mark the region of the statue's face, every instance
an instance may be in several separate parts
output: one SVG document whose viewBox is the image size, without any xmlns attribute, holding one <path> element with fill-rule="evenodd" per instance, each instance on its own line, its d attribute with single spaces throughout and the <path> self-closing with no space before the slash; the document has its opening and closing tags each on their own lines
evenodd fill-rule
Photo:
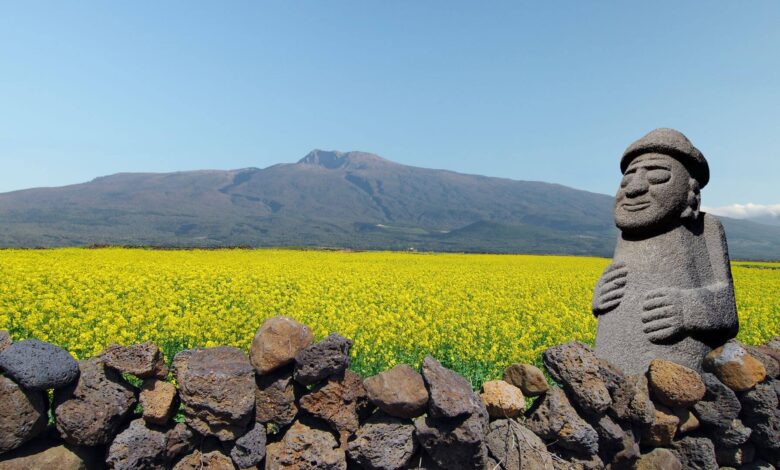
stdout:
<svg viewBox="0 0 780 470">
<path fill-rule="evenodd" d="M 650 232 L 665 228 L 679 222 L 681 215 L 688 205 L 688 198 L 690 174 L 683 164 L 674 158 L 667 155 L 655 153 L 648 153 L 635 158 L 627 168 L 616 196 L 614 212 L 614 216 L 617 227 L 627 233 L 641 234 L 646 231 Z"/>
</svg>

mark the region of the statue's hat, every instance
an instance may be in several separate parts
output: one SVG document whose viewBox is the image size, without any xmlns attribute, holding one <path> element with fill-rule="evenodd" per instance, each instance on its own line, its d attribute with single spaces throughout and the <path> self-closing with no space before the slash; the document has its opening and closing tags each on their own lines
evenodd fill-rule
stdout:
<svg viewBox="0 0 780 470">
<path fill-rule="evenodd" d="M 669 128 L 659 128 L 650 132 L 630 145 L 625 151 L 620 164 L 623 174 L 633 159 L 643 154 L 650 153 L 659 153 L 669 155 L 683 163 L 694 178 L 698 181 L 701 188 L 705 187 L 709 180 L 709 166 L 703 154 L 691 143 L 687 137 L 680 132 Z"/>
</svg>

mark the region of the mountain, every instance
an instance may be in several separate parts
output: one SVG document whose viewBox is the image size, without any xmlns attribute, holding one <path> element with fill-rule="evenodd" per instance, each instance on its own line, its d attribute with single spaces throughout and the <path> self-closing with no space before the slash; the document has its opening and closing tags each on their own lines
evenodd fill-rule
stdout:
<svg viewBox="0 0 780 470">
<path fill-rule="evenodd" d="M 99 244 L 173 246 L 310 246 L 366 249 L 546 253 L 611 256 L 616 234 L 612 219 L 612 197 L 549 183 L 503 179 L 401 165 L 369 153 L 314 150 L 295 164 L 279 164 L 263 169 L 254 168 L 226 171 L 193 171 L 162 174 L 126 173 L 97 178 L 90 182 L 58 188 L 39 188 L 0 194 L 0 245 L 17 247 L 90 245 Z M 724 220 L 734 258 L 780 259 L 780 228 L 733 220 Z"/>
</svg>

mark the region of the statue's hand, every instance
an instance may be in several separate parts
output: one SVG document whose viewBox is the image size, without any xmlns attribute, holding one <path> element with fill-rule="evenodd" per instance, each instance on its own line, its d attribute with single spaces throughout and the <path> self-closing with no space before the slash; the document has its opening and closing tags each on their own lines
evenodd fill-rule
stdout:
<svg viewBox="0 0 780 470">
<path fill-rule="evenodd" d="M 641 318 L 643 325 L 643 332 L 648 335 L 649 340 L 654 343 L 661 343 L 672 340 L 684 331 L 684 323 L 683 292 L 679 289 L 667 287 L 653 290 L 647 293 L 644 300 Z"/>
<path fill-rule="evenodd" d="M 615 262 L 606 268 L 597 285 L 594 294 L 592 304 L 592 312 L 597 316 L 607 312 L 617 307 L 621 302 L 625 292 L 625 287 L 627 283 L 628 270 L 623 262 Z"/>
</svg>

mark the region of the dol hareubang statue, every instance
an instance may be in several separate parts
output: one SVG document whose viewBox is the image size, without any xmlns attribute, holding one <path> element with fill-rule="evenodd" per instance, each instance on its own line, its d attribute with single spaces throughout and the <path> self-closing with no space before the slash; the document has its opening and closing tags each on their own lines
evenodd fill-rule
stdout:
<svg viewBox="0 0 780 470">
<path fill-rule="evenodd" d="M 714 216 L 700 212 L 700 191 L 709 181 L 709 167 L 702 153 L 681 133 L 672 129 L 656 129 L 629 146 L 621 159 L 621 169 L 624 175 L 616 196 L 614 211 L 615 223 L 621 231 L 615 250 L 613 263 L 605 270 L 596 287 L 593 300 L 593 312 L 598 318 L 596 353 L 631 374 L 643 373 L 653 358 L 666 359 L 700 371 L 702 359 L 708 352 L 736 335 L 738 326 L 732 279 L 725 235 L 721 224 Z"/>
</svg>

